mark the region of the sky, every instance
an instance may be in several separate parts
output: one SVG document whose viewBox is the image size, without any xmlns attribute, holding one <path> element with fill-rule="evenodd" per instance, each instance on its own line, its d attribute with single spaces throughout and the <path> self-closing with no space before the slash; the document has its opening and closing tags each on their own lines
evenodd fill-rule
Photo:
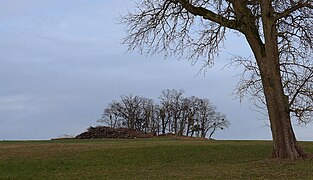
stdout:
<svg viewBox="0 0 313 180">
<path fill-rule="evenodd" d="M 199 72 L 203 64 L 199 62 L 192 66 L 187 60 L 172 57 L 165 59 L 162 54 L 146 55 L 127 51 L 127 46 L 122 44 L 126 32 L 124 24 L 118 23 L 118 18 L 129 10 L 133 10 L 134 2 L 122 0 L 28 0 L 0 0 L 0 136 L 0 140 L 36 140 L 56 138 L 66 135 L 76 136 L 90 126 L 104 125 L 97 122 L 107 104 L 114 100 L 118 100 L 121 95 L 131 94 L 140 95 L 157 100 L 163 89 L 184 89 L 186 97 L 192 95 L 203 98 L 208 98 L 222 112 L 226 114 L 231 124 L 227 130 L 215 132 L 214 139 L 254 139 L 267 140 L 271 139 L 271 133 L 264 115 L 256 111 L 247 98 L 241 102 L 233 95 L 241 70 L 233 67 L 224 68 L 233 55 L 250 56 L 251 52 L 244 38 L 234 34 L 228 34 L 224 47 L 215 62 L 213 67 Z M 296 137 L 300 140 L 313 140 L 313 125 L 303 127 L 295 126 Z"/>
</svg>

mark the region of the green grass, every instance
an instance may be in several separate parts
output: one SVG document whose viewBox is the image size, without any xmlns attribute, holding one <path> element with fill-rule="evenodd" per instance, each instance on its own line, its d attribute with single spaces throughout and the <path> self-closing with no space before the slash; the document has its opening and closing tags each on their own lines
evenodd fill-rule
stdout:
<svg viewBox="0 0 313 180">
<path fill-rule="evenodd" d="M 313 162 L 308 160 L 290 161 L 279 161 L 270 159 L 272 145 L 270 141 L 209 141 L 166 138 L 153 138 L 151 139 L 119 140 L 68 140 L 46 141 L 8 141 L 0 142 L 0 179 L 116 179 L 230 179 L 313 179 Z M 309 142 L 300 142 L 306 151 L 313 153 L 313 143 Z"/>
</svg>

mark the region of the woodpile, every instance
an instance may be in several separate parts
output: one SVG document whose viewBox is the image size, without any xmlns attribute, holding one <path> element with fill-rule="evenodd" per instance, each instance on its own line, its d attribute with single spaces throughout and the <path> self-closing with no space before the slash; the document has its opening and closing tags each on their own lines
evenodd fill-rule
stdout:
<svg viewBox="0 0 313 180">
<path fill-rule="evenodd" d="M 108 138 L 122 138 L 126 139 L 143 138 L 148 138 L 153 137 L 153 134 L 149 133 L 146 133 L 132 129 L 128 128 L 112 128 L 104 126 L 98 126 L 96 127 L 89 127 L 86 132 L 84 132 L 80 134 L 75 137 L 77 139 L 89 139 Z"/>
</svg>

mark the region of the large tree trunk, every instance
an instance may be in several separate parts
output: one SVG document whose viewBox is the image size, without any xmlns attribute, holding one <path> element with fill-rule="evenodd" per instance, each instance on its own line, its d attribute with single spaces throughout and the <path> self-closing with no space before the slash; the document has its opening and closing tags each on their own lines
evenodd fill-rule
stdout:
<svg viewBox="0 0 313 180">
<path fill-rule="evenodd" d="M 273 157 L 281 159 L 298 159 L 306 156 L 306 154 L 298 144 L 291 123 L 289 102 L 288 98 L 284 93 L 280 71 L 279 57 L 279 53 L 277 41 L 277 29 L 272 17 L 272 9 L 271 2 L 267 0 L 261 1 L 263 33 L 264 33 L 264 39 L 262 40 L 255 26 L 250 24 L 246 26 L 245 33 L 246 38 L 253 52 L 259 67 L 267 108 L 271 127 L 273 142 Z"/>
<path fill-rule="evenodd" d="M 265 70 L 263 67 L 262 77 L 263 86 L 270 122 L 273 140 L 274 145 L 273 150 L 273 158 L 282 158 L 295 159 L 306 156 L 306 155 L 300 146 L 299 146 L 295 137 L 291 123 L 289 108 L 289 104 L 288 97 L 284 94 L 280 79 L 281 79 L 280 74 L 274 69 L 278 67 L 272 63 L 273 59 L 269 57 L 267 59 L 263 59 L 264 64 L 267 65 Z"/>
</svg>

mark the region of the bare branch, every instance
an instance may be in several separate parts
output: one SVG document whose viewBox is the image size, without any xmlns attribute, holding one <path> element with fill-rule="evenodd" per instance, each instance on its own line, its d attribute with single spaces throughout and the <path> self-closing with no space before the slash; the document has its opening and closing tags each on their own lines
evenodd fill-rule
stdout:
<svg viewBox="0 0 313 180">
<path fill-rule="evenodd" d="M 313 9 L 313 7 L 312 2 L 308 0 L 309 1 L 303 2 L 302 0 L 300 1 L 296 4 L 282 12 L 281 13 L 277 13 L 274 20 L 275 21 L 279 20 L 277 19 L 285 18 L 294 12 L 302 8 L 306 7 L 310 9 Z"/>
<path fill-rule="evenodd" d="M 238 21 L 234 20 L 229 20 L 228 18 L 221 15 L 219 15 L 215 13 L 214 12 L 202 7 L 198 7 L 194 6 L 187 0 L 173 0 L 173 2 L 178 3 L 179 3 L 187 10 L 194 15 L 203 17 L 204 18 L 219 24 L 225 27 L 236 30 L 240 30 L 240 25 L 239 27 Z"/>
</svg>

